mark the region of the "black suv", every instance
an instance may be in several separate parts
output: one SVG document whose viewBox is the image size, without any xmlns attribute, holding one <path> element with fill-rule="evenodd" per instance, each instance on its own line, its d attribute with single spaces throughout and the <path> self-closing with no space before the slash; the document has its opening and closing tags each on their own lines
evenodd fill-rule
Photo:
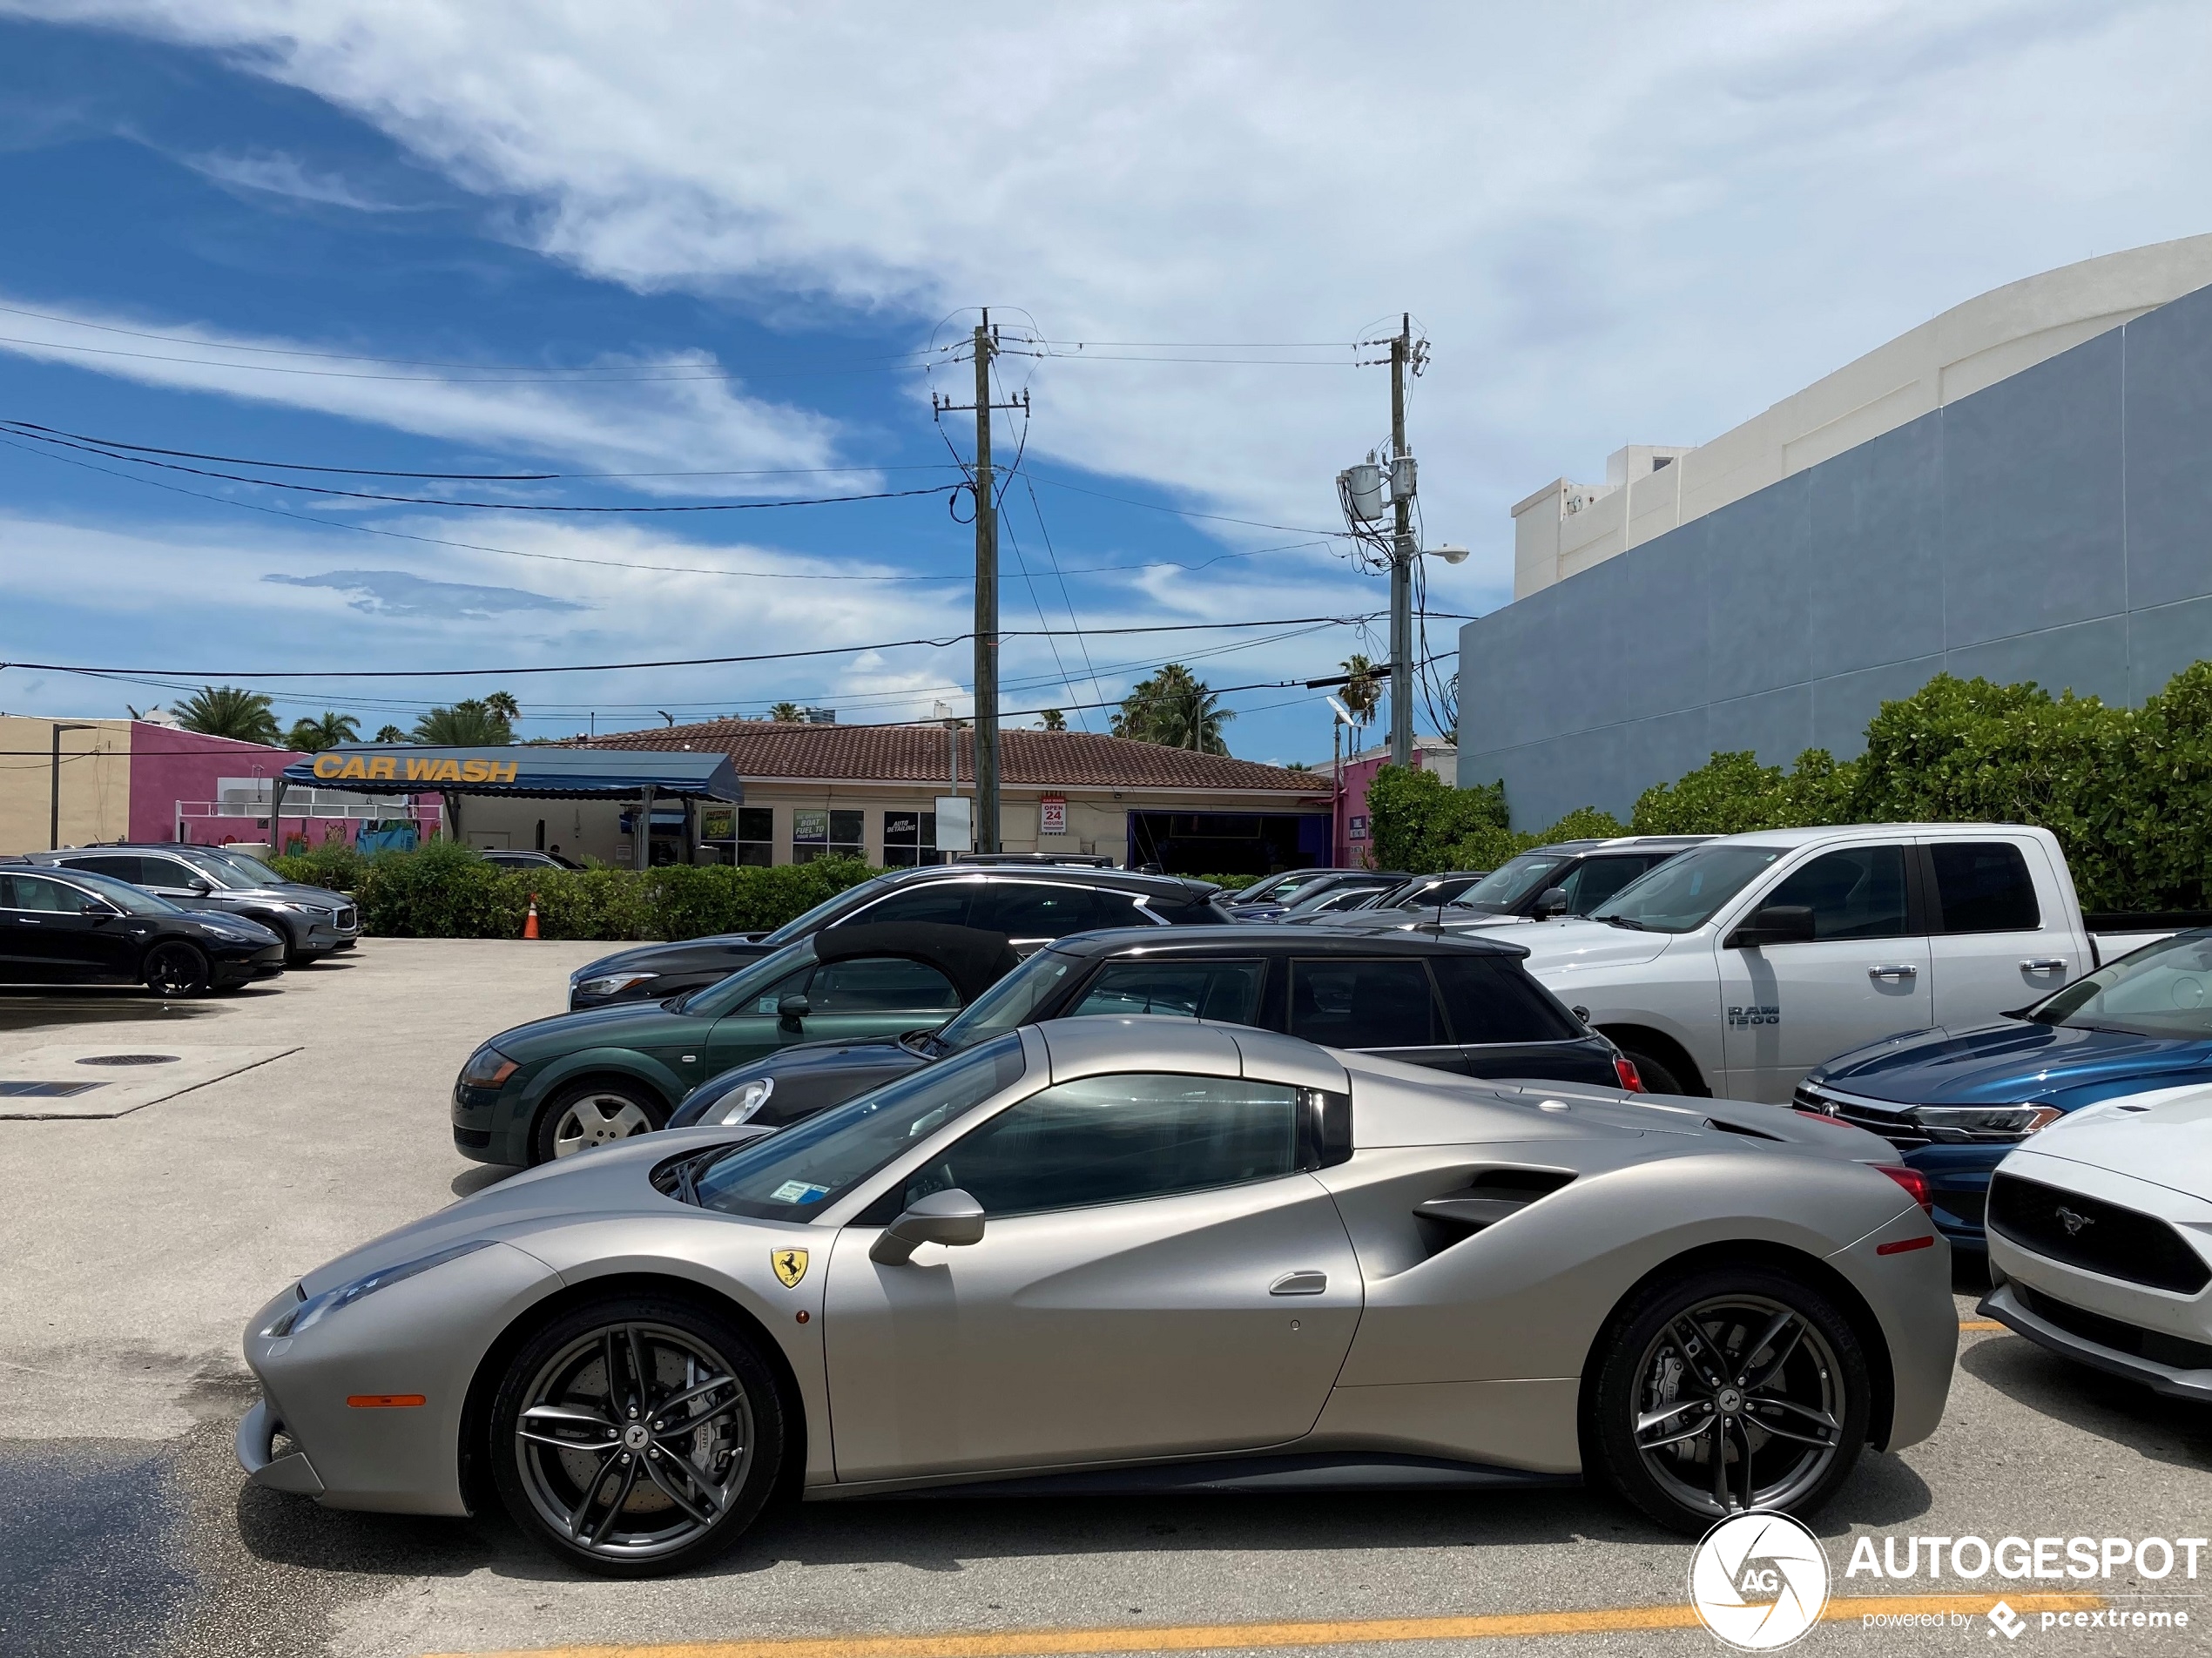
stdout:
<svg viewBox="0 0 2212 1658">
<path fill-rule="evenodd" d="M 1518 854 L 1443 903 L 1353 911 L 1338 916 L 1317 918 L 1312 926 L 1365 933 L 1413 930 L 1449 933 L 1588 913 L 1644 873 L 1713 837 L 1686 835 L 1577 839 L 1555 843 Z"/>
<path fill-rule="evenodd" d="M 1178 1015 L 1282 1031 L 1323 1045 L 1357 1049 L 1466 1076 L 1532 1079 L 1642 1090 L 1632 1066 L 1525 970 L 1521 947 L 1490 939 L 1439 939 L 1414 934 L 1359 938 L 1258 923 L 1167 936 L 1125 930 L 1067 939 L 1040 950 L 943 1026 L 887 1041 L 799 1044 L 705 1081 L 678 1106 L 669 1126 L 753 1122 L 779 1126 L 842 1102 L 895 1077 L 1020 1025 L 1083 1015 L 1146 1014 Z"/>
<path fill-rule="evenodd" d="M 1215 902 L 1220 889 L 1210 883 L 1077 865 L 963 863 L 889 872 L 841 892 L 771 933 L 716 935 L 639 947 L 590 962 L 570 976 L 571 1010 L 620 1001 L 660 1000 L 716 982 L 738 968 L 833 924 L 909 922 L 971 927 L 1006 935 L 1022 954 L 1074 933 L 1113 927 L 1225 924 L 1231 919 Z"/>
<path fill-rule="evenodd" d="M 134 884 L 183 909 L 226 913 L 246 917 L 273 931 L 285 942 L 287 963 L 295 966 L 354 946 L 359 936 L 357 913 L 351 899 L 325 888 L 284 881 L 259 863 L 185 844 L 125 843 L 27 854 L 28 861 L 57 868 L 84 871 Z"/>
<path fill-rule="evenodd" d="M 11 859 L 0 867 L 0 981 L 39 985 L 143 983 L 164 997 L 189 995 L 274 976 L 284 971 L 282 940 L 269 929 L 242 917 L 185 911 L 131 884 L 80 870 L 65 870 Z"/>
</svg>

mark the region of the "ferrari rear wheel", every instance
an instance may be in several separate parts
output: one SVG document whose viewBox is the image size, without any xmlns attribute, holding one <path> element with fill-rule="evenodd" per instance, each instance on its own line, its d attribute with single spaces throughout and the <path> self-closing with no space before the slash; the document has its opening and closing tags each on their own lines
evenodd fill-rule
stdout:
<svg viewBox="0 0 2212 1658">
<path fill-rule="evenodd" d="M 1696 1534 L 1730 1514 L 1756 1510 L 1809 1513 L 1824 1503 L 1847 1478 L 1866 1439 L 1871 1390 L 1864 1352 L 1847 1319 L 1824 1294 L 1785 1271 L 1761 1267 L 1723 1267 L 1649 1287 L 1627 1309 L 1600 1357 L 1593 1422 L 1594 1448 L 1608 1480 L 1624 1499 L 1663 1526 Z"/>
<path fill-rule="evenodd" d="M 502 1499 L 517 1523 L 555 1556 L 605 1575 L 640 1577 L 682 1570 L 728 1547 L 749 1527 L 775 1486 L 786 1438 L 774 1379 L 745 1334 L 712 1313 L 676 1299 L 625 1297 L 587 1304 L 555 1320 L 516 1352 L 502 1380 L 491 1414 L 490 1459 Z"/>
</svg>

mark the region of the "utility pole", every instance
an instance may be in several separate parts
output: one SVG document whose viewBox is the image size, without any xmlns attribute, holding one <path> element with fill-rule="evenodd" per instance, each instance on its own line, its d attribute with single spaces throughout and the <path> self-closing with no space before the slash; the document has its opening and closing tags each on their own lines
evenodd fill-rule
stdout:
<svg viewBox="0 0 2212 1658">
<path fill-rule="evenodd" d="M 1413 561 L 1418 555 L 1412 533 L 1411 511 L 1413 486 L 1406 436 L 1406 382 L 1413 347 L 1409 313 L 1401 313 L 1401 332 L 1391 340 L 1392 463 L 1391 482 L 1394 518 L 1390 582 L 1390 623 L 1392 728 L 1391 738 L 1392 763 L 1402 767 L 1413 764 L 1414 646 L 1412 639 L 1411 598 Z"/>
<path fill-rule="evenodd" d="M 1028 394 L 995 407 L 990 400 L 989 367 L 998 348 L 986 307 L 973 335 L 976 393 L 973 405 L 958 405 L 933 393 L 934 414 L 973 409 L 976 421 L 974 664 L 975 713 L 973 771 L 976 791 L 973 849 L 982 853 L 1001 850 L 1000 814 L 998 559 L 990 415 L 994 407 L 1028 412 Z"/>
</svg>

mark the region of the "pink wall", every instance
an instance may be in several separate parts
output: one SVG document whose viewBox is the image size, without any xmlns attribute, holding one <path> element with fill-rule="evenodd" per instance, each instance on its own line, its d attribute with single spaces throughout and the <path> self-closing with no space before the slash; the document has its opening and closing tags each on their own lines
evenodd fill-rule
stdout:
<svg viewBox="0 0 2212 1658">
<path fill-rule="evenodd" d="M 286 766 L 307 755 L 137 722 L 132 730 L 129 838 L 134 840 L 172 840 L 178 837 L 177 803 L 207 802 L 218 799 L 218 779 L 224 778 L 273 778 Z M 249 817 L 222 819 L 193 819 L 190 826 L 192 839 L 219 844 L 226 839 L 253 841 L 271 836 L 264 820 Z"/>
<path fill-rule="evenodd" d="M 1370 853 L 1371 832 L 1366 822 L 1368 818 L 1367 794 L 1369 785 L 1387 760 L 1387 754 L 1379 754 L 1366 758 L 1345 761 L 1342 767 L 1342 789 L 1336 813 L 1336 845 L 1332 866 L 1345 868 L 1374 867 Z M 1415 769 L 1425 769 L 1427 751 L 1417 748 L 1412 758 Z M 1361 836 L 1353 838 L 1354 820 L 1360 819 Z"/>
</svg>

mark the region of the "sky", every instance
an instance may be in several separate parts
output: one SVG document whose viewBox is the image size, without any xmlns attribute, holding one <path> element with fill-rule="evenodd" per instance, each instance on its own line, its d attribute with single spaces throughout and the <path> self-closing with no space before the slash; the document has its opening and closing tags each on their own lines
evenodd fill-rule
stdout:
<svg viewBox="0 0 2212 1658">
<path fill-rule="evenodd" d="M 1460 4 L 800 5 L 742 0 L 614 8 L 578 0 L 81 0 L 0 7 L 0 710 L 111 717 L 219 682 L 269 691 L 282 718 L 348 711 L 368 733 L 457 698 L 505 688 L 547 738 L 811 703 L 855 723 L 971 711 L 972 501 L 954 492 L 974 439 L 963 347 L 983 306 L 1000 327 L 999 416 L 1003 711 L 1017 725 L 1053 706 L 1094 731 L 1132 683 L 1172 658 L 1223 689 L 1233 752 L 1277 761 L 1327 757 L 1327 704 L 1295 683 L 1386 654 L 1386 581 L 1349 557 L 1333 478 L 1388 436 L 1388 376 L 1374 345 L 1410 313 L 1429 358 L 1408 399 L 1424 543 L 1471 548 L 1464 563 L 1424 560 L 1433 684 L 1415 711 L 1424 731 L 1447 722 L 1458 622 L 1510 600 L 1513 503 L 1558 475 L 1592 479 L 1624 442 L 1701 443 L 1917 323 L 1989 288 L 2080 259 L 2210 230 L 2212 10 L 2189 3 Z M 583 672 L 574 665 L 711 657 L 781 659 Z"/>
</svg>

